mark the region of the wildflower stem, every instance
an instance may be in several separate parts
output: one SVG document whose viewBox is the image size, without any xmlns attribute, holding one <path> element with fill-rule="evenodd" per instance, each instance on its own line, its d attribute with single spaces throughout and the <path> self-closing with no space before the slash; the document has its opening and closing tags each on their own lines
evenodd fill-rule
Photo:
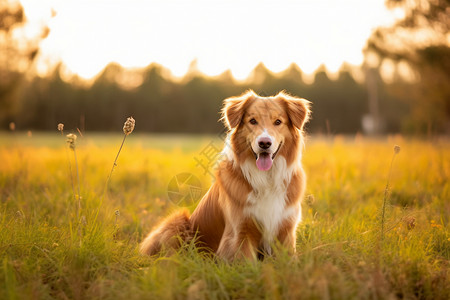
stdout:
<svg viewBox="0 0 450 300">
<path fill-rule="evenodd" d="M 124 138 L 123 139 L 120 147 L 115 159 L 111 170 L 106 182 L 105 187 L 103 194 L 105 194 L 108 187 L 109 182 L 112 176 L 112 174 L 114 170 L 115 166 L 117 166 L 117 161 L 122 148 L 124 144 L 125 140 L 127 136 L 127 134 L 124 134 Z"/>
<path fill-rule="evenodd" d="M 400 151 L 400 147 L 395 145 L 394 149 L 394 153 L 391 160 L 387 181 L 384 193 L 383 205 L 382 206 L 381 225 L 381 240 L 384 240 L 385 226 L 385 219 L 386 207 L 389 195 L 389 186 L 390 178 L 392 170 L 393 163 L 396 156 L 399 152 Z"/>
<path fill-rule="evenodd" d="M 118 158 L 125 141 L 127 135 L 131 134 L 134 129 L 135 125 L 135 121 L 132 117 L 128 117 L 123 127 L 124 137 L 120 147 L 115 159 L 110 173 L 108 177 L 106 182 L 105 187 L 102 198 L 105 194 L 114 169 L 117 164 L 117 160 Z"/>
<path fill-rule="evenodd" d="M 70 161 L 69 152 L 68 148 L 67 147 L 65 148 L 67 159 L 69 169 L 69 173 L 71 184 L 73 195 L 74 199 L 76 200 L 74 184 L 74 180 L 73 179 L 71 165 Z M 64 139 L 64 133 L 62 127 L 60 131 L 62 136 Z"/>
<path fill-rule="evenodd" d="M 77 184 L 78 190 L 78 218 L 80 217 L 81 211 L 81 202 L 80 185 L 80 180 L 78 166 L 76 152 L 75 148 L 73 149 L 75 162 L 77 176 L 77 180 L 78 186 Z"/>
</svg>

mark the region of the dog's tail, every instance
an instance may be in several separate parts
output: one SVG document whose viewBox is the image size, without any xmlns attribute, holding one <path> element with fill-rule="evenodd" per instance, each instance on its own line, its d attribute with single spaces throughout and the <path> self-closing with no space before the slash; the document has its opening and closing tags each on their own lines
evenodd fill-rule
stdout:
<svg viewBox="0 0 450 300">
<path fill-rule="evenodd" d="M 183 242 L 190 240 L 193 236 L 189 213 L 187 210 L 180 210 L 167 217 L 158 225 L 154 228 L 152 230 L 140 245 L 140 254 L 155 255 L 162 251 L 177 250 Z"/>
</svg>

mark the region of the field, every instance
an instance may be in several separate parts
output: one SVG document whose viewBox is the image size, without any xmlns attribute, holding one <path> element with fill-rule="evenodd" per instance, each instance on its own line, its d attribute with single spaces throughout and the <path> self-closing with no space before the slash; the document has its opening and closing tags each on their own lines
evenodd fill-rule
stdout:
<svg viewBox="0 0 450 300">
<path fill-rule="evenodd" d="M 288 299 L 449 299 L 450 288 L 450 141 L 443 139 L 428 141 L 395 136 L 376 139 L 358 137 L 308 138 L 303 161 L 308 177 L 307 195 L 303 204 L 303 221 L 298 229 L 297 252 L 292 258 L 280 250 L 275 257 L 256 262 L 243 261 L 230 264 L 202 256 L 189 244 L 171 257 L 141 257 L 137 251 L 138 243 L 156 222 L 179 206 L 186 205 L 191 209 L 213 179 L 208 172 L 212 168 L 205 151 L 223 147 L 219 136 L 159 136 L 132 133 L 126 140 L 108 184 L 106 183 L 123 136 L 112 134 L 86 134 L 78 139 L 75 152 L 66 146 L 65 139 L 55 130 L 55 134 L 0 133 L 0 299 Z M 195 191 L 173 185 L 173 178 L 181 178 L 183 173 L 191 174 Z M 394 145 L 399 145 L 401 149 L 390 168 L 394 153 Z"/>
</svg>

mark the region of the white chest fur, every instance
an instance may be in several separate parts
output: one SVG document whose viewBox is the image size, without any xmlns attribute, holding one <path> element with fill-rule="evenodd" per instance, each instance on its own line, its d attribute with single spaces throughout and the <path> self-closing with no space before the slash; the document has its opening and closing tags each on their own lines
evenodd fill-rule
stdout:
<svg viewBox="0 0 450 300">
<path fill-rule="evenodd" d="M 281 155 L 274 160 L 272 167 L 269 171 L 260 171 L 256 166 L 255 161 L 251 160 L 247 160 L 241 167 L 244 176 L 253 188 L 247 199 L 247 207 L 244 213 L 256 219 L 262 228 L 264 247 L 270 251 L 269 245 L 274 240 L 280 226 L 283 221 L 288 218 L 294 218 L 300 221 L 301 213 L 300 206 L 292 207 L 286 207 L 287 193 L 287 188 L 291 180 L 294 170 L 294 166 L 287 166 L 286 161 Z"/>
</svg>

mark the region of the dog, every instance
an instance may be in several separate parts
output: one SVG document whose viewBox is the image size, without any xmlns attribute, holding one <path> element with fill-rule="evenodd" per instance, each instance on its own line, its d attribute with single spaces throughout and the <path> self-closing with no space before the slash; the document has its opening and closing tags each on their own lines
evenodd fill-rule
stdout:
<svg viewBox="0 0 450 300">
<path fill-rule="evenodd" d="M 281 92 L 272 97 L 262 97 L 250 90 L 240 96 L 225 99 L 222 111 L 222 118 L 228 130 L 222 157 L 216 169 L 216 180 L 201 200 L 191 216 L 187 210 L 180 210 L 165 219 L 150 232 L 140 245 L 140 253 L 154 256 L 163 250 L 176 250 L 182 243 L 195 238 L 196 244 L 216 254 L 216 256 L 227 261 L 238 259 L 256 259 L 263 255 L 271 255 L 275 245 L 280 245 L 293 254 L 296 249 L 296 229 L 302 217 L 301 204 L 305 189 L 306 177 L 301 162 L 304 139 L 303 127 L 310 117 L 310 101 Z"/>
</svg>

